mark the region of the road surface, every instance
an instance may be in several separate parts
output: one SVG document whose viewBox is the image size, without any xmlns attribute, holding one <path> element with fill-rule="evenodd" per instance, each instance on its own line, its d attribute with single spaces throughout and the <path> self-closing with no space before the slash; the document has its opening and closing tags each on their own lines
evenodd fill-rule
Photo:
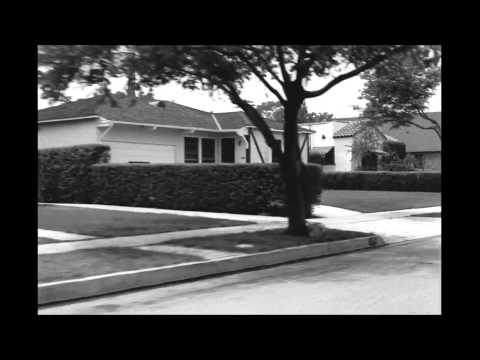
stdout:
<svg viewBox="0 0 480 360">
<path fill-rule="evenodd" d="M 317 259 L 252 271 L 159 287 L 39 308 L 39 314 L 315 314 L 441 314 L 441 236 L 398 243 L 381 248 Z"/>
</svg>

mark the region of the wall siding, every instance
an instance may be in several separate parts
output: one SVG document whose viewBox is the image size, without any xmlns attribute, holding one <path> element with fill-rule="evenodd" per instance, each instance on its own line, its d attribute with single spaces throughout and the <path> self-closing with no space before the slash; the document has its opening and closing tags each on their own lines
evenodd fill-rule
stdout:
<svg viewBox="0 0 480 360">
<path fill-rule="evenodd" d="M 57 122 L 38 124 L 38 133 L 37 137 L 38 141 L 38 149 L 70 146 L 84 144 L 91 144 L 97 142 L 97 131 L 96 127 L 97 121 L 96 119 L 88 119 L 84 120 L 76 120 Z"/>
<path fill-rule="evenodd" d="M 344 138 L 335 138 L 335 171 L 352 171 L 352 155 L 351 148 L 353 141 L 353 137 L 348 137 Z"/>
</svg>

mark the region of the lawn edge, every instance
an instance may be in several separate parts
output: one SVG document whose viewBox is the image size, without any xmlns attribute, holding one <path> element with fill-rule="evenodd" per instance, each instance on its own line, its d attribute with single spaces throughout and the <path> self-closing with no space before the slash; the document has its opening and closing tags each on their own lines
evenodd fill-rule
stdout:
<svg viewBox="0 0 480 360">
<path fill-rule="evenodd" d="M 38 284 L 38 306 L 58 302 L 114 293 L 129 290 L 204 277 L 281 264 L 294 261 L 304 260 L 383 246 L 386 245 L 382 238 L 376 235 L 308 245 L 304 245 L 251 254 L 218 259 L 186 263 L 106 274 L 76 279 Z"/>
</svg>

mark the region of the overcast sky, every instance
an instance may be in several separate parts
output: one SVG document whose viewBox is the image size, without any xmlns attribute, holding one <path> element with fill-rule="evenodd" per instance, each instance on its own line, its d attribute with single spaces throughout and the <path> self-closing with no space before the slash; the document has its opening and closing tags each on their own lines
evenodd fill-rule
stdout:
<svg viewBox="0 0 480 360">
<path fill-rule="evenodd" d="M 336 118 L 343 117 L 354 117 L 359 115 L 358 111 L 353 109 L 354 105 L 363 105 L 362 101 L 358 100 L 363 82 L 358 76 L 340 83 L 321 96 L 305 101 L 309 112 L 325 112 L 332 113 Z M 181 85 L 173 82 L 156 88 L 154 92 L 154 98 L 160 100 L 168 100 L 205 111 L 222 112 L 237 111 L 240 109 L 232 104 L 228 98 L 220 91 L 212 94 L 208 91 L 183 89 Z M 259 80 L 253 79 L 244 85 L 242 96 L 257 105 L 265 101 L 277 101 L 276 97 L 266 89 Z M 72 96 L 73 100 L 90 97 L 94 94 L 96 88 L 74 85 L 67 91 L 67 95 Z M 429 111 L 441 111 L 441 85 L 431 99 L 429 105 Z M 112 92 L 124 91 L 126 79 L 112 79 Z M 314 90 L 319 88 L 330 79 L 314 79 L 305 87 L 309 90 Z M 38 97 L 38 109 L 49 107 L 48 100 L 41 99 L 39 90 Z"/>
</svg>

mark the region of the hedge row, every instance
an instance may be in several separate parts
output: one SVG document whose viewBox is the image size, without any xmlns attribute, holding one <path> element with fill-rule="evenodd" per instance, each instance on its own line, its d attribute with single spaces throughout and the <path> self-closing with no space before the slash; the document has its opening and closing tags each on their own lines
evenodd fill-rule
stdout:
<svg viewBox="0 0 480 360">
<path fill-rule="evenodd" d="M 364 190 L 410 191 L 441 192 L 441 172 L 388 172 L 366 171 L 356 171 L 354 172 L 327 172 L 322 174 L 322 187 L 325 189 Z"/>
<path fill-rule="evenodd" d="M 175 164 L 171 165 L 159 164 L 146 165 L 140 164 L 104 164 L 92 166 L 90 177 L 90 191 L 93 196 L 90 200 L 94 203 L 185 210 L 255 214 L 266 213 L 273 202 L 284 201 L 284 187 L 278 164 L 195 165 Z M 321 167 L 314 165 L 306 165 L 305 187 L 309 203 L 315 201 L 320 194 L 320 179 Z"/>
<path fill-rule="evenodd" d="M 108 162 L 109 158 L 109 146 L 94 144 L 76 146 L 59 148 L 43 149 L 38 151 L 38 201 L 53 202 L 88 202 L 89 196 L 89 173 L 91 165 L 95 164 Z"/>
</svg>

